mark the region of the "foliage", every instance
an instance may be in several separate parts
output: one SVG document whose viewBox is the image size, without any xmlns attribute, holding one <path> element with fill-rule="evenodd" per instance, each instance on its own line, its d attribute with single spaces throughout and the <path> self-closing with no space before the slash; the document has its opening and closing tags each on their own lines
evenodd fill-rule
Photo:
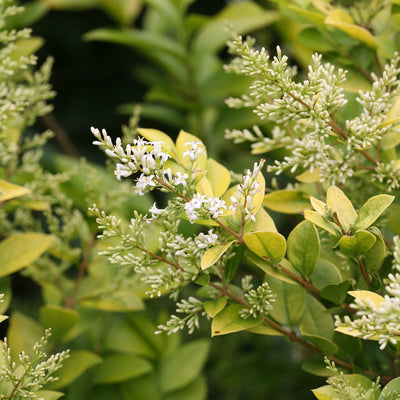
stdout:
<svg viewBox="0 0 400 400">
<path fill-rule="evenodd" d="M 350 50 L 348 85 L 345 68 L 337 68 L 317 54 L 313 55 L 304 80 L 300 80 L 279 47 L 272 60 L 267 49 L 255 49 L 253 39 L 234 34 L 228 48 L 235 57 L 226 69 L 252 79 L 248 93 L 228 100 L 228 105 L 239 109 L 249 108 L 273 126 L 271 136 L 264 135 L 260 129 L 227 132 L 229 137 L 237 141 L 251 140 L 256 153 L 280 150 L 283 158 L 271 159 L 266 170 L 273 175 L 288 173 L 300 182 L 282 189 L 267 187 L 262 171 L 265 160 L 256 163 L 238 179 L 220 163 L 208 156 L 207 148 L 200 138 L 181 130 L 175 142 L 163 132 L 153 129 L 138 129 L 138 137 L 128 144 L 117 137 L 115 144 L 106 131 L 92 128 L 95 142 L 115 163 L 115 174 L 118 179 L 133 177 L 135 192 L 140 195 L 156 190 L 169 193 L 164 208 L 158 208 L 156 203 L 145 213 L 137 213 L 128 226 L 95 204 L 90 210 L 95 214 L 107 247 L 103 253 L 114 263 L 132 265 L 138 277 L 147 284 L 149 296 L 159 296 L 169 293 L 176 303 L 176 313 L 158 329 L 171 334 L 186 328 L 191 334 L 200 325 L 202 316 L 211 319 L 211 337 L 245 330 L 257 334 L 283 336 L 320 357 L 305 362 L 304 368 L 317 374 L 329 375 L 328 385 L 312 391 L 317 398 L 327 400 L 358 398 L 383 400 L 398 397 L 398 277 L 399 228 L 392 220 L 398 218 L 398 207 L 395 201 L 400 186 L 398 170 L 398 104 L 400 92 L 398 57 L 380 36 L 378 21 L 387 21 L 385 34 L 398 38 L 395 22 L 396 7 L 387 2 L 378 2 L 364 8 L 357 4 L 353 7 L 333 6 L 317 1 L 288 5 L 289 16 L 308 23 L 305 29 L 319 29 L 327 34 L 333 32 L 329 53 L 345 55 Z M 285 238 L 262 205 L 284 213 L 303 213 L 304 219 Z M 145 228 L 162 224 L 164 229 L 160 232 L 158 252 L 147 249 L 142 233 Z M 202 232 L 184 236 L 179 229 L 180 220 L 201 226 Z M 246 270 L 250 263 L 260 268 L 251 275 Z M 367 340 L 378 340 L 381 347 L 372 345 Z M 371 54 L 366 63 L 359 54 Z M 351 373 L 347 376 L 338 367 Z M 323 366 L 324 357 L 329 369 Z"/>
</svg>

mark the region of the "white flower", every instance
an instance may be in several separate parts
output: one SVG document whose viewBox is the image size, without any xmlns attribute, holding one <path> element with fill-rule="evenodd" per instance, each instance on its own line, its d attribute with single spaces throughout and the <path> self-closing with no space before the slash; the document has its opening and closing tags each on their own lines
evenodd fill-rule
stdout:
<svg viewBox="0 0 400 400">
<path fill-rule="evenodd" d="M 202 154 L 206 155 L 206 152 L 204 151 L 204 147 L 201 142 L 194 141 L 192 142 L 188 142 L 185 144 L 185 148 L 186 147 L 190 146 L 191 148 L 183 153 L 183 157 L 189 157 L 190 161 L 192 162 L 197 160 L 200 156 Z"/>
<path fill-rule="evenodd" d="M 218 239 L 218 235 L 214 233 L 212 229 L 208 231 L 208 234 L 204 234 L 202 231 L 195 239 L 195 243 L 198 248 L 204 249 L 217 244 Z"/>
<path fill-rule="evenodd" d="M 186 173 L 182 174 L 181 172 L 176 172 L 175 177 L 174 183 L 176 186 L 181 185 L 186 186 L 187 184 L 186 180 L 188 179 L 188 175 Z"/>
<path fill-rule="evenodd" d="M 152 215 L 152 218 L 157 218 L 157 216 L 163 213 L 164 209 L 158 209 L 156 206 L 156 202 L 154 202 L 152 206 L 149 210 L 149 211 Z"/>
<path fill-rule="evenodd" d="M 116 166 L 114 173 L 119 181 L 120 179 L 121 181 L 121 177 L 127 177 L 131 175 L 134 171 L 133 171 L 127 166 L 123 164 L 119 163 L 117 163 Z"/>
<path fill-rule="evenodd" d="M 149 189 L 150 191 L 152 187 L 156 187 L 157 185 L 155 181 L 154 183 L 153 177 L 154 179 L 154 175 L 147 176 L 143 174 L 139 177 L 139 178 L 136 183 L 135 190 L 138 195 L 144 195 Z"/>
</svg>

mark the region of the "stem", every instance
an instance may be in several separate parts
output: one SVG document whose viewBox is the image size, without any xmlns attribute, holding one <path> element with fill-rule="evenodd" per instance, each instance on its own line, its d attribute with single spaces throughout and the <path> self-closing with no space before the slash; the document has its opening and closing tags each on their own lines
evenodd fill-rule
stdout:
<svg viewBox="0 0 400 400">
<path fill-rule="evenodd" d="M 319 296 L 320 296 L 321 290 L 316 287 L 310 282 L 298 276 L 287 269 L 280 264 L 278 264 L 278 265 L 282 272 L 283 272 L 288 276 L 299 283 L 302 286 L 306 289 L 315 294 Z"/>
<path fill-rule="evenodd" d="M 216 223 L 230 233 L 237 238 L 239 244 L 244 244 L 243 236 L 234 231 L 230 228 L 224 224 L 219 220 L 215 220 Z"/>
<path fill-rule="evenodd" d="M 368 286 L 370 286 L 371 282 L 371 280 L 367 270 L 366 269 L 364 264 L 362 260 L 360 258 L 358 261 L 359 263 L 360 269 L 364 279 Z"/>
</svg>

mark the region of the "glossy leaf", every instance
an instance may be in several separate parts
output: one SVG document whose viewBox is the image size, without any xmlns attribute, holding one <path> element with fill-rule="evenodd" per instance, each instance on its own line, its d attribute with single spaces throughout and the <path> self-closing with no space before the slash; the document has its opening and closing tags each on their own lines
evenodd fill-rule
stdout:
<svg viewBox="0 0 400 400">
<path fill-rule="evenodd" d="M 213 159 L 209 158 L 208 157 L 206 165 L 207 172 L 206 173 L 206 177 L 210 183 L 214 196 L 219 197 L 223 195 L 228 188 L 230 184 L 231 179 L 230 175 L 229 170 L 219 163 Z"/>
<path fill-rule="evenodd" d="M 321 178 L 320 174 L 319 169 L 315 169 L 311 172 L 312 171 L 308 170 L 296 176 L 296 180 L 303 183 L 314 183 L 318 182 Z"/>
<path fill-rule="evenodd" d="M 303 334 L 303 337 L 316 345 L 319 349 L 323 351 L 324 354 L 328 356 L 337 353 L 339 350 L 338 346 L 332 341 L 320 336 L 316 335 Z"/>
<path fill-rule="evenodd" d="M 272 336 L 283 336 L 285 335 L 272 327 L 272 326 L 265 323 L 263 324 L 257 325 L 249 329 L 246 330 L 249 332 L 263 335 Z"/>
<path fill-rule="evenodd" d="M 219 299 L 206 301 L 204 304 L 204 309 L 211 318 L 215 317 L 218 313 L 224 309 L 227 303 L 227 298 L 225 297 L 220 297 Z"/>
<path fill-rule="evenodd" d="M 204 254 L 201 260 L 201 269 L 204 270 L 210 267 L 216 263 L 223 255 L 236 241 L 236 239 L 225 244 L 222 244 L 214 246 L 208 249 Z"/>
<path fill-rule="evenodd" d="M 364 260 L 364 264 L 367 270 L 370 271 L 379 269 L 383 262 L 386 256 L 386 246 L 384 240 L 382 236 L 379 231 L 379 233 L 375 234 L 376 242 L 371 248 L 365 255 Z"/>
<path fill-rule="evenodd" d="M 248 259 L 256 265 L 266 273 L 272 276 L 289 283 L 295 283 L 295 281 L 286 274 L 282 272 L 280 268 L 276 266 L 274 266 L 268 261 L 262 258 L 251 252 L 246 252 L 245 255 Z M 279 263 L 295 275 L 299 273 L 296 272 L 288 260 L 284 259 Z"/>
<path fill-rule="evenodd" d="M 340 189 L 335 186 L 328 187 L 327 196 L 327 204 L 337 215 L 338 220 L 340 221 L 341 225 L 347 233 L 353 225 L 357 217 L 357 214 L 351 202 L 347 197 Z"/>
<path fill-rule="evenodd" d="M 309 196 L 304 192 L 300 190 L 291 190 L 288 189 L 284 190 L 277 190 L 265 195 L 263 202 L 264 206 L 274 211 L 283 213 L 288 214 L 297 214 L 305 210 L 310 208 L 310 203 Z"/>
<path fill-rule="evenodd" d="M 316 268 L 310 277 L 312 284 L 319 289 L 321 289 L 327 285 L 332 284 L 337 284 L 341 282 L 342 278 L 341 274 L 339 270 L 333 263 L 328 260 L 320 258 Z"/>
<path fill-rule="evenodd" d="M 245 223 L 244 228 L 245 233 L 249 232 L 264 231 L 278 232 L 277 231 L 275 224 L 271 217 L 263 207 L 260 207 L 255 216 L 255 221 L 250 220 Z"/>
<path fill-rule="evenodd" d="M 44 328 L 51 328 L 52 335 L 51 340 L 57 343 L 63 342 L 65 338 L 68 333 L 76 324 L 80 317 L 79 313 L 77 311 L 53 305 L 46 305 L 41 307 L 39 320 L 41 324 Z"/>
<path fill-rule="evenodd" d="M 313 394 L 317 397 L 318 400 L 334 400 L 336 397 L 337 399 L 337 394 L 333 387 L 329 385 L 325 385 L 317 389 L 312 390 Z"/>
<path fill-rule="evenodd" d="M 384 297 L 381 296 L 374 292 L 369 291 L 365 290 L 357 290 L 355 291 L 349 291 L 348 293 L 352 296 L 360 300 L 366 304 L 370 302 L 376 307 L 378 307 L 385 301 Z"/>
<path fill-rule="evenodd" d="M 272 292 L 276 295 L 276 298 L 272 305 L 273 307 L 269 315 L 282 325 L 293 326 L 297 323 L 302 316 L 305 308 L 305 303 L 306 293 L 305 289 L 298 284 L 294 284 L 283 281 L 274 277 L 268 277 L 267 280 Z"/>
<path fill-rule="evenodd" d="M 382 194 L 371 198 L 359 209 L 358 215 L 354 223 L 353 230 L 361 230 L 366 229 L 372 225 L 376 220 L 394 200 L 394 196 Z"/>
<path fill-rule="evenodd" d="M 157 376 L 154 372 L 150 374 L 144 375 L 126 382 L 121 383 L 119 386 L 123 400 L 159 400 L 160 396 L 158 388 Z"/>
<path fill-rule="evenodd" d="M 115 20 L 118 23 L 122 25 L 127 25 L 131 24 L 134 19 L 138 16 L 142 8 L 143 4 L 141 0 L 98 0 L 99 4 L 109 16 Z"/>
<path fill-rule="evenodd" d="M 48 388 L 53 389 L 59 389 L 65 387 L 71 383 L 86 371 L 98 364 L 103 360 L 96 354 L 86 350 L 76 350 L 70 352 L 70 356 L 63 363 L 63 367 L 54 374 L 55 377 L 58 377 L 58 380 L 47 385 Z"/>
<path fill-rule="evenodd" d="M 335 236 L 339 235 L 340 234 L 340 230 L 338 226 L 319 214 L 318 212 L 311 210 L 306 210 L 305 209 L 304 214 L 305 219 L 309 221 L 315 225 L 325 230 L 331 234 Z"/>
<path fill-rule="evenodd" d="M 375 39 L 371 33 L 366 29 L 362 27 L 355 24 L 353 19 L 350 14 L 341 9 L 334 9 L 328 16 L 325 20 L 325 23 L 334 26 L 348 34 L 350 36 L 356 39 L 372 48 L 376 48 L 377 44 Z"/>
<path fill-rule="evenodd" d="M 322 298 L 326 299 L 336 304 L 342 304 L 345 299 L 348 290 L 350 286 L 351 282 L 350 280 L 345 280 L 345 281 L 335 284 L 329 284 L 323 287 L 320 294 Z"/>
<path fill-rule="evenodd" d="M 304 312 L 298 324 L 299 324 L 301 334 L 318 336 L 331 340 L 333 339 L 334 326 L 332 318 L 329 314 L 324 306 L 316 299 L 312 296 L 306 293 L 306 304 Z"/>
<path fill-rule="evenodd" d="M 239 316 L 239 313 L 244 307 L 238 304 L 233 304 L 227 307 L 226 307 L 213 318 L 211 328 L 211 333 L 212 337 L 220 335 L 223 335 L 240 331 L 247 330 L 258 325 L 262 323 L 262 317 L 244 319 Z"/>
<path fill-rule="evenodd" d="M 30 193 L 30 190 L 22 186 L 16 185 L 4 180 L 0 179 L 0 202 L 2 202 L 18 197 L 22 196 L 28 193 Z"/>
<path fill-rule="evenodd" d="M 252 232 L 244 234 L 243 238 L 246 246 L 257 255 L 260 257 L 264 257 L 269 260 L 274 264 L 279 263 L 283 258 L 285 254 L 286 250 L 286 242 L 284 237 L 280 234 L 275 232 L 263 231 L 257 232 Z"/>
<path fill-rule="evenodd" d="M 56 391 L 45 390 L 41 390 L 36 392 L 35 391 L 35 396 L 37 396 L 37 398 L 45 400 L 57 400 L 64 396 L 64 393 Z"/>
<path fill-rule="evenodd" d="M 27 266 L 32 263 L 50 247 L 54 240 L 54 236 L 38 233 L 19 233 L 10 236 L 2 241 L 0 243 L 0 277 L 3 277 L 13 273 Z"/>
<path fill-rule="evenodd" d="M 343 236 L 340 240 L 338 245 L 342 253 L 348 256 L 355 257 L 366 254 L 373 246 L 375 244 L 376 240 L 375 236 L 371 233 L 367 231 L 363 230 L 359 230 L 352 236 Z"/>
<path fill-rule="evenodd" d="M 98 2 L 98 0 L 41 0 L 45 5 L 51 8 L 63 10 L 82 10 L 90 8 L 97 6 Z"/>
<path fill-rule="evenodd" d="M 94 383 L 99 384 L 106 384 L 123 382 L 148 373 L 153 370 L 153 365 L 147 360 L 140 357 L 127 354 L 112 354 L 105 357 L 102 363 L 95 367 L 92 372 L 92 378 Z"/>
<path fill-rule="evenodd" d="M 287 257 L 294 268 L 304 276 L 309 276 L 314 270 L 316 268 L 320 253 L 320 244 L 318 232 L 313 224 L 307 221 L 303 221 L 295 227 L 289 235 L 287 242 Z"/>
<path fill-rule="evenodd" d="M 160 385 L 162 392 L 168 393 L 183 388 L 197 378 L 203 367 L 208 355 L 210 344 L 208 340 L 196 340 L 188 343 L 179 348 L 177 352 L 163 362 L 161 366 L 161 370 Z"/>
</svg>

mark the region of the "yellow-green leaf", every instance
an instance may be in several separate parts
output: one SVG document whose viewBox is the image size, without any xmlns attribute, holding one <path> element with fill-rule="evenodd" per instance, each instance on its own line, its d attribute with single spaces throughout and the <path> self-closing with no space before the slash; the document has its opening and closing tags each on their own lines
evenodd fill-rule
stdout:
<svg viewBox="0 0 400 400">
<path fill-rule="evenodd" d="M 380 127 L 385 127 L 389 125 L 398 123 L 400 120 L 400 97 L 398 97 L 392 107 L 386 115 L 386 117 L 384 121 L 378 126 Z M 387 133 L 383 138 L 382 142 L 383 144 L 387 135 Z M 383 145 L 382 148 L 384 148 Z"/>
<path fill-rule="evenodd" d="M 238 304 L 233 304 L 227 307 L 226 307 L 213 318 L 211 328 L 211 335 L 214 336 L 227 334 L 240 331 L 247 330 L 258 325 L 262 323 L 263 320 L 261 316 L 255 318 L 249 317 L 251 318 L 244 319 L 239 316 L 239 313 L 244 307 Z"/>
<path fill-rule="evenodd" d="M 327 206 L 327 204 L 317 199 L 312 196 L 310 196 L 310 201 L 313 208 L 322 216 L 327 216 L 326 210 Z"/>
<path fill-rule="evenodd" d="M 206 149 L 203 143 L 200 139 L 193 135 L 182 130 L 181 130 L 176 141 L 176 148 L 178 161 L 180 161 L 184 166 L 188 166 L 190 162 L 188 156 L 184 157 L 184 153 L 191 149 L 190 145 L 186 145 L 189 143 L 196 142 L 200 143 L 199 148 L 203 150 L 205 153 L 200 155 L 196 162 L 199 169 L 204 170 L 206 169 L 206 164 L 207 160 Z"/>
<path fill-rule="evenodd" d="M 206 168 L 207 169 L 206 176 L 211 186 L 213 192 L 215 196 L 219 197 L 223 195 L 228 188 L 230 184 L 231 179 L 230 175 L 229 170 L 219 163 L 213 159 L 207 159 Z"/>
<path fill-rule="evenodd" d="M 320 174 L 319 169 L 315 169 L 311 172 L 312 171 L 308 170 L 296 176 L 296 179 L 301 182 L 304 183 L 315 183 L 319 181 L 321 177 Z"/>
<path fill-rule="evenodd" d="M 372 48 L 376 48 L 377 44 L 376 40 L 372 34 L 366 29 L 362 27 L 355 24 L 353 19 L 350 14 L 341 9 L 335 9 L 329 14 L 325 20 L 326 24 L 334 26 L 339 29 L 343 31 L 349 35 L 357 40 L 366 44 Z"/>
<path fill-rule="evenodd" d="M 263 207 L 260 207 L 255 216 L 255 221 L 250 220 L 245 223 L 244 228 L 244 232 L 266 231 L 277 232 L 275 224 L 273 220 Z"/>
<path fill-rule="evenodd" d="M 327 205 L 336 213 L 339 220 L 344 230 L 348 232 L 354 223 L 357 217 L 357 214 L 351 202 L 347 197 L 340 189 L 335 186 L 328 187 L 327 196 Z"/>
<path fill-rule="evenodd" d="M 361 255 L 365 255 L 372 247 L 375 244 L 376 240 L 375 236 L 371 233 L 367 231 L 363 230 L 359 230 L 352 236 L 343 236 L 339 241 L 338 245 L 342 253 L 348 256 L 357 257 Z"/>
<path fill-rule="evenodd" d="M 353 230 L 359 230 L 366 229 L 373 224 L 376 220 L 383 212 L 394 200 L 394 196 L 382 194 L 382 195 L 375 196 L 367 200 L 360 209 L 357 217 L 354 223 Z"/>
<path fill-rule="evenodd" d="M 352 296 L 360 300 L 366 304 L 370 302 L 376 307 L 379 307 L 382 303 L 386 301 L 383 297 L 374 292 L 369 291 L 365 290 L 358 290 L 356 291 L 349 291 L 348 293 Z"/>
<path fill-rule="evenodd" d="M 137 130 L 139 134 L 149 141 L 156 142 L 156 141 L 164 143 L 162 145 L 162 149 L 166 152 L 171 155 L 175 155 L 176 154 L 176 150 L 175 145 L 173 141 L 168 135 L 161 131 L 156 129 L 150 129 L 140 128 Z"/>
<path fill-rule="evenodd" d="M 305 210 L 310 208 L 310 203 L 309 196 L 304 192 L 300 190 L 289 190 L 278 190 L 268 194 L 264 196 L 263 205 L 271 210 L 283 213 L 290 214 L 297 214 Z"/>
<path fill-rule="evenodd" d="M 205 195 L 209 198 L 213 198 L 214 196 L 213 189 L 208 179 L 204 176 L 199 182 L 197 186 L 196 185 L 196 190 L 198 191 L 200 195 Z"/>
<path fill-rule="evenodd" d="M 336 398 L 337 398 L 337 394 L 333 387 L 329 385 L 325 385 L 317 389 L 312 390 L 313 394 L 315 395 L 318 400 L 332 400 Z"/>
<path fill-rule="evenodd" d="M 22 196 L 28 193 L 30 193 L 30 190 L 24 187 L 17 185 L 11 183 L 4 180 L 0 179 L 0 202 L 2 202 L 18 197 Z"/>
<path fill-rule="evenodd" d="M 204 303 L 204 308 L 207 313 L 210 317 L 215 317 L 218 313 L 224 309 L 227 303 L 227 298 L 225 297 L 221 297 L 215 300 L 209 300 Z"/>
<path fill-rule="evenodd" d="M 70 356 L 63 363 L 63 367 L 54 374 L 55 377 L 58 377 L 58 380 L 50 383 L 46 387 L 50 389 L 59 389 L 64 387 L 70 384 L 87 370 L 100 363 L 102 360 L 98 355 L 92 352 L 85 350 L 74 350 L 76 351 L 71 351 Z"/>
<path fill-rule="evenodd" d="M 283 333 L 282 333 L 277 330 L 273 328 L 269 325 L 265 324 L 260 324 L 246 330 L 252 333 L 260 334 L 270 336 L 284 336 Z"/>
<path fill-rule="evenodd" d="M 229 248 L 232 244 L 236 242 L 236 240 L 233 240 L 225 244 L 222 244 L 214 246 L 206 251 L 203 256 L 201 260 L 201 268 L 204 270 L 210 267 L 216 263 Z"/>
<path fill-rule="evenodd" d="M 253 252 L 260 257 L 264 257 L 269 260 L 274 264 L 279 263 L 283 258 L 286 252 L 286 241 L 284 237 L 280 234 L 275 232 L 265 231 L 260 231 L 256 232 L 251 232 L 244 234 L 243 238 L 246 246 Z"/>
<path fill-rule="evenodd" d="M 45 390 L 41 390 L 36 392 L 35 393 L 36 398 L 46 400 L 57 400 L 65 395 L 64 394 L 64 393 L 56 391 Z"/>
<path fill-rule="evenodd" d="M 305 209 L 304 214 L 305 219 L 309 221 L 315 225 L 327 231 L 331 234 L 336 236 L 340 234 L 340 230 L 338 226 L 335 224 L 331 222 L 319 214 L 318 212 L 310 210 L 306 210 Z"/>
<path fill-rule="evenodd" d="M 0 277 L 2 277 L 13 273 L 27 266 L 32 263 L 43 253 L 50 247 L 54 240 L 54 236 L 38 233 L 19 233 L 8 237 L 0 243 Z"/>
</svg>

